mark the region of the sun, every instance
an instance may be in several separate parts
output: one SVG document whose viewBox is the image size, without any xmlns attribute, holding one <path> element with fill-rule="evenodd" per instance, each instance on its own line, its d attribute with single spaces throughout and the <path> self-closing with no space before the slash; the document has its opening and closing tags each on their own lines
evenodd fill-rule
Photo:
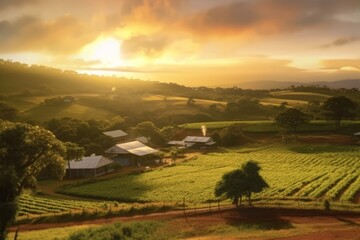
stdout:
<svg viewBox="0 0 360 240">
<path fill-rule="evenodd" d="M 120 66 L 123 62 L 121 56 L 121 42 L 113 37 L 99 37 L 98 39 L 84 47 L 81 54 L 86 60 L 93 61 L 98 61 L 100 66 L 113 67 Z"/>
</svg>

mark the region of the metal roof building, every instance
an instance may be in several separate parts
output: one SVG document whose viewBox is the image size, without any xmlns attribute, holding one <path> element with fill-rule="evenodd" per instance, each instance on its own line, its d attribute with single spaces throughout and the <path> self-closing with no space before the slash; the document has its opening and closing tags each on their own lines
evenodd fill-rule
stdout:
<svg viewBox="0 0 360 240">
<path fill-rule="evenodd" d="M 216 145 L 216 144 L 211 137 L 193 136 L 188 136 L 181 141 L 172 141 L 168 142 L 169 145 L 180 146 L 188 148 L 206 148 L 211 147 Z"/>
<path fill-rule="evenodd" d="M 69 177 L 93 177 L 101 175 L 106 173 L 112 171 L 111 165 L 115 162 L 114 161 L 109 159 L 102 156 L 91 156 L 87 157 L 84 157 L 80 160 L 74 160 L 70 161 L 70 169 L 68 165 L 66 168 Z"/>
<path fill-rule="evenodd" d="M 153 154 L 158 152 L 158 150 L 152 148 L 147 146 L 144 144 L 138 141 L 133 141 L 131 142 L 130 142 L 118 144 L 112 147 L 105 151 L 105 153 L 112 154 L 132 154 L 138 156 L 143 156 Z"/>
</svg>

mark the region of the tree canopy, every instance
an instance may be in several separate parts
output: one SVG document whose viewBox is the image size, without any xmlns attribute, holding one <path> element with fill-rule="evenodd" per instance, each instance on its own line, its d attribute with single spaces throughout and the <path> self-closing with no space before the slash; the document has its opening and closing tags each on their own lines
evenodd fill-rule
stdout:
<svg viewBox="0 0 360 240">
<path fill-rule="evenodd" d="M 145 136 L 149 141 L 156 145 L 160 145 L 164 144 L 164 139 L 161 133 L 159 128 L 158 128 L 150 121 L 145 121 L 147 122 L 142 122 L 138 124 L 137 125 L 133 130 L 138 134 Z"/>
<path fill-rule="evenodd" d="M 305 124 L 309 121 L 309 117 L 304 113 L 300 110 L 294 108 L 290 108 L 278 114 L 275 120 L 278 125 L 285 128 L 290 131 L 297 132 L 298 128 Z"/>
<path fill-rule="evenodd" d="M 5 239 L 5 227 L 14 219 L 17 209 L 17 198 L 25 187 L 30 187 L 35 185 L 37 175 L 50 164 L 54 171 L 55 177 L 62 178 L 65 172 L 65 163 L 63 156 L 65 153 L 65 147 L 51 132 L 39 127 L 23 123 L 13 123 L 5 121 L 0 121 L 0 209 L 1 214 L 0 221 L 0 239 Z"/>
<path fill-rule="evenodd" d="M 335 124 L 338 129 L 340 126 L 341 121 L 346 118 L 350 118 L 355 117 L 356 114 L 355 111 L 357 107 L 357 104 L 350 99 L 344 96 L 339 96 L 337 97 L 332 97 L 326 100 L 322 106 L 323 111 L 324 109 L 324 114 L 327 118 L 335 121 Z"/>
<path fill-rule="evenodd" d="M 261 169 L 258 163 L 254 161 L 250 160 L 243 164 L 241 168 L 232 171 L 224 174 L 221 180 L 217 184 L 215 188 L 215 196 L 219 197 L 223 196 L 227 198 L 232 199 L 234 204 L 238 207 L 239 205 L 239 199 L 241 204 L 242 197 L 245 196 L 248 198 L 249 205 L 251 205 L 251 197 L 252 193 L 256 193 L 260 192 L 269 186 L 259 173 Z"/>
</svg>

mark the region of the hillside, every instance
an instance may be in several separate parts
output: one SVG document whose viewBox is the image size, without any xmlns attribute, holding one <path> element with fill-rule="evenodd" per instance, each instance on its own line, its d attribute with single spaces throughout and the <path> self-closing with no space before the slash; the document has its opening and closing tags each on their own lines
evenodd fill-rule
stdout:
<svg viewBox="0 0 360 240">
<path fill-rule="evenodd" d="M 186 123 L 190 122 L 236 120 L 272 120 L 279 112 L 292 107 L 301 108 L 307 111 L 310 102 L 322 102 L 333 96 L 345 95 L 360 103 L 360 97 L 357 90 L 332 89 L 321 86 L 306 85 L 275 90 L 261 90 L 245 89 L 234 87 L 228 88 L 188 87 L 170 83 L 163 83 L 115 77 L 108 77 L 89 75 L 41 66 L 24 64 L 0 60 L 0 101 L 19 111 L 19 120 L 41 122 L 56 118 L 69 117 L 84 120 L 94 119 L 99 120 L 108 120 L 117 115 L 125 117 L 134 125 L 142 121 L 154 121 L 157 125 L 162 126 Z M 253 82 L 254 86 L 259 83 L 265 89 L 275 82 Z M 74 101 L 66 105 L 60 100 L 66 97 L 72 97 Z M 318 113 L 317 109 L 309 109 L 309 114 Z M 347 80 L 348 84 L 358 82 L 355 80 Z M 270 88 L 277 88 L 275 84 Z M 339 84 L 343 81 L 339 81 L 335 84 Z"/>
<path fill-rule="evenodd" d="M 260 81 L 245 82 L 236 84 L 237 87 L 248 89 L 268 89 L 266 90 L 275 89 L 284 89 L 289 88 L 293 86 L 326 86 L 333 89 L 340 88 L 350 89 L 355 88 L 360 88 L 360 79 L 344 79 L 346 80 L 330 81 L 327 82 L 323 81 L 319 82 L 313 81 L 315 82 L 293 82 L 268 80 Z"/>
</svg>

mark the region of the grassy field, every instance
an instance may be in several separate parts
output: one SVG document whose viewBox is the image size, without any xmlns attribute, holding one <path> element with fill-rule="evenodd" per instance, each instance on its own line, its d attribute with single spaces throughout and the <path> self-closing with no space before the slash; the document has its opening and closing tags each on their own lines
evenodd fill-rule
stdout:
<svg viewBox="0 0 360 240">
<path fill-rule="evenodd" d="M 301 100 L 297 100 L 282 98 L 283 99 L 273 98 L 263 98 L 259 99 L 260 104 L 264 105 L 265 106 L 279 106 L 283 103 L 286 102 L 288 107 L 299 107 L 307 104 L 309 102 L 307 101 Z"/>
<path fill-rule="evenodd" d="M 21 232 L 19 234 L 18 240 L 47 240 L 62 239 L 66 239 L 71 233 L 76 232 L 81 230 L 85 230 L 95 226 L 96 225 L 76 225 L 78 226 L 65 227 L 61 227 L 42 230 L 38 230 Z M 9 234 L 9 239 L 14 239 L 14 234 L 13 232 Z"/>
<path fill-rule="evenodd" d="M 317 101 L 322 102 L 326 100 L 331 97 L 333 97 L 330 95 L 317 93 L 307 92 L 295 92 L 287 90 L 282 91 L 272 92 L 270 94 L 275 98 L 285 99 L 286 101 L 291 100 L 305 101 L 306 102 L 313 101 Z"/>
<path fill-rule="evenodd" d="M 224 173 L 240 167 L 242 163 L 248 160 L 258 161 L 263 169 L 261 173 L 269 184 L 270 188 L 255 197 L 275 199 L 280 198 L 288 198 L 292 199 L 301 198 L 317 199 L 328 198 L 332 200 L 354 201 L 360 187 L 360 149 L 356 147 L 346 147 L 327 145 L 319 146 L 295 146 L 284 148 L 279 147 L 245 148 L 230 150 L 225 153 L 212 153 L 200 156 L 192 160 L 180 164 L 159 169 L 145 173 L 128 175 L 103 181 L 64 188 L 62 192 L 72 195 L 97 198 L 110 199 L 121 201 L 141 201 L 152 202 L 167 201 L 176 202 L 180 201 L 185 197 L 188 201 L 199 202 L 215 199 L 213 192 L 216 183 Z"/>
<path fill-rule="evenodd" d="M 207 129 L 220 129 L 236 124 L 242 126 L 245 132 L 275 132 L 279 131 L 279 126 L 275 124 L 275 122 L 271 120 L 263 120 L 259 121 L 227 121 L 209 122 L 189 123 L 180 126 L 186 129 L 200 129 L 202 125 L 206 125 Z M 336 130 L 333 122 L 322 120 L 315 120 L 317 121 L 312 121 L 299 129 L 300 132 L 310 132 L 314 131 L 318 132 L 325 131 L 331 131 Z M 342 127 L 350 127 L 348 126 L 356 127 L 354 126 L 360 127 L 360 121 L 342 121 Z"/>
<path fill-rule="evenodd" d="M 101 109 L 89 107 L 72 103 L 74 104 L 69 104 L 57 106 L 39 105 L 23 113 L 23 118 L 38 121 L 46 121 L 50 119 L 55 118 L 70 117 L 78 119 L 87 120 L 94 119 L 98 120 L 105 119 L 110 119 L 116 115 Z"/>
</svg>

